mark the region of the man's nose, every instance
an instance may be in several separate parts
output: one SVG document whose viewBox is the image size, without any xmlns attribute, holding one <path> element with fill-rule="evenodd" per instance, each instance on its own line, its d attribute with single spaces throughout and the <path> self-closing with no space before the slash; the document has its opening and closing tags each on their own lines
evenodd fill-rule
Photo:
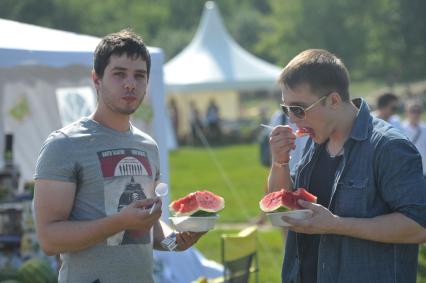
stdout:
<svg viewBox="0 0 426 283">
<path fill-rule="evenodd" d="M 133 91 L 136 87 L 136 82 L 134 78 L 130 77 L 126 78 L 126 79 L 124 83 L 124 87 L 129 91 Z"/>
</svg>

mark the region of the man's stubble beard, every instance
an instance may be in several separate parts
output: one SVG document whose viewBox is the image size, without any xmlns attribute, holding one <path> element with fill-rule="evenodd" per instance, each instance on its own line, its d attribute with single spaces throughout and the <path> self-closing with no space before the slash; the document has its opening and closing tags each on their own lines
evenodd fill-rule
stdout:
<svg viewBox="0 0 426 283">
<path fill-rule="evenodd" d="M 127 115 L 131 115 L 135 113 L 139 108 L 143 101 L 144 97 L 144 95 L 138 102 L 136 106 L 131 108 L 120 109 L 119 107 L 116 107 L 115 111 L 121 114 Z"/>
</svg>

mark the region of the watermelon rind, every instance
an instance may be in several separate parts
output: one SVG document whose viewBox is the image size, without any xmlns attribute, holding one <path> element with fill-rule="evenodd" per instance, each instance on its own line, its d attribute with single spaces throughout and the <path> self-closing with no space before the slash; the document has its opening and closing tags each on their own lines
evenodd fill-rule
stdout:
<svg viewBox="0 0 426 283">
<path fill-rule="evenodd" d="M 284 206 L 282 206 L 277 209 L 273 211 L 270 211 L 275 213 L 276 212 L 285 212 L 290 211 L 290 209 Z"/>
<path fill-rule="evenodd" d="M 206 217 L 217 216 L 217 213 L 215 212 L 210 212 L 202 210 L 199 210 L 189 216 L 196 217 Z"/>
</svg>

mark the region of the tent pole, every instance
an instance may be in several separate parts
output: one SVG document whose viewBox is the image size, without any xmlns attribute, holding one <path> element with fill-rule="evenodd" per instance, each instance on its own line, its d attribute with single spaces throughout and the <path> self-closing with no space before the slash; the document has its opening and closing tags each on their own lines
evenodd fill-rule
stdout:
<svg viewBox="0 0 426 283">
<path fill-rule="evenodd" d="M 5 139 L 5 124 L 4 126 L 5 121 L 4 112 L 5 112 L 4 105 L 4 101 L 3 94 L 4 93 L 0 92 L 0 171 L 3 167 L 4 168 L 5 163 L 4 156 L 4 151 L 5 143 L 4 145 Z"/>
</svg>

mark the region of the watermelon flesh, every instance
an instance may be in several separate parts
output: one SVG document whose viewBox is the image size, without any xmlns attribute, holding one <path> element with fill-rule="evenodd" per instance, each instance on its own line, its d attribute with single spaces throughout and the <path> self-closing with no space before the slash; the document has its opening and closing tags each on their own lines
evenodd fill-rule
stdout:
<svg viewBox="0 0 426 283">
<path fill-rule="evenodd" d="M 259 203 L 261 210 L 265 212 L 281 211 L 285 211 L 287 209 L 304 209 L 296 202 L 300 199 L 311 202 L 317 202 L 317 197 L 311 194 L 303 188 L 299 188 L 295 191 L 290 191 L 283 189 L 265 195 Z"/>
<path fill-rule="evenodd" d="M 310 135 L 312 131 L 311 129 L 307 128 L 300 128 L 296 130 L 295 135 L 298 137 L 302 137 L 308 135 Z"/>
<path fill-rule="evenodd" d="M 216 213 L 224 208 L 224 199 L 221 197 L 211 192 L 205 190 L 203 191 L 199 191 L 193 192 L 184 197 L 179 199 L 172 202 L 169 206 L 170 211 L 176 216 L 187 216 L 195 214 L 198 215 L 209 215 L 208 213 Z M 199 213 L 202 211 L 207 213 Z"/>
</svg>

